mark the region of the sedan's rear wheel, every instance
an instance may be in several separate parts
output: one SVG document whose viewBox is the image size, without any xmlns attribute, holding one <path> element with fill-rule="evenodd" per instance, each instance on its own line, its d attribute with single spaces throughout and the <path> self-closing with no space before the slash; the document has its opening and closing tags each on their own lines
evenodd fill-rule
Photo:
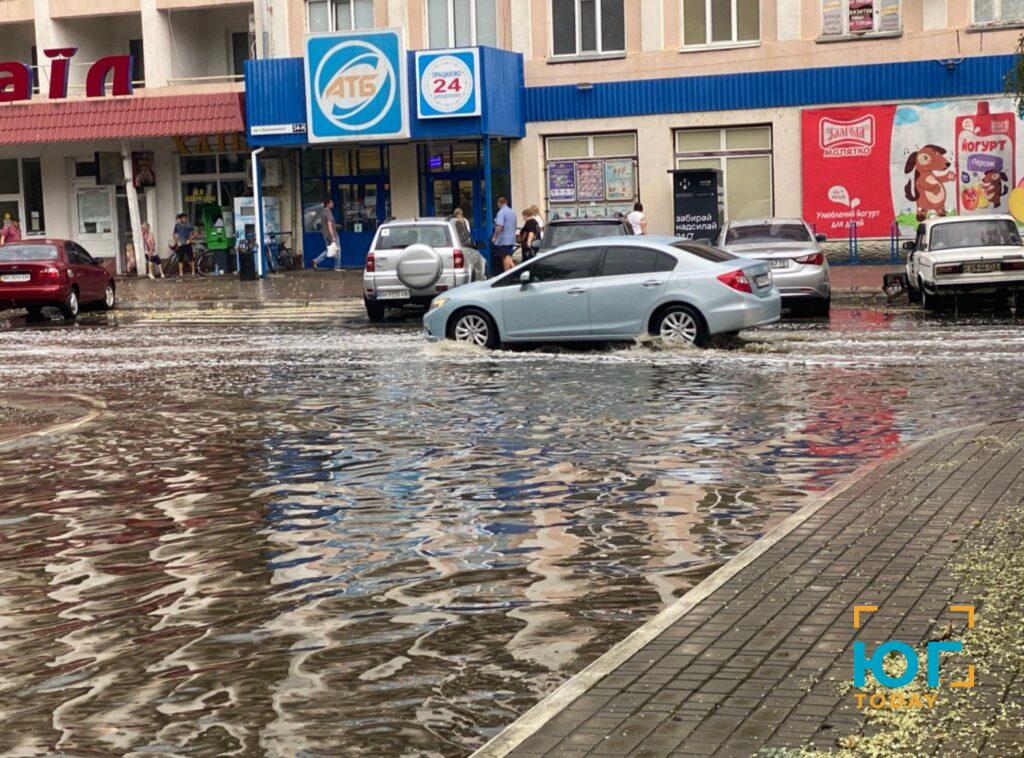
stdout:
<svg viewBox="0 0 1024 758">
<path fill-rule="evenodd" d="M 695 309 L 686 305 L 672 305 L 663 311 L 656 320 L 652 333 L 669 343 L 688 343 L 701 347 L 707 344 L 709 335 L 703 319 Z"/>
<path fill-rule="evenodd" d="M 27 308 L 26 320 L 30 322 L 38 322 L 44 319 L 43 318 L 42 307 L 38 306 L 31 306 Z"/>
<path fill-rule="evenodd" d="M 499 346 L 499 337 L 496 325 L 488 314 L 478 309 L 469 309 L 459 313 L 451 320 L 448 331 L 448 338 L 459 342 L 492 349 Z"/>
<path fill-rule="evenodd" d="M 934 312 L 940 309 L 944 302 L 935 294 L 929 293 L 922 285 L 921 292 L 921 305 L 925 311 Z"/>
<path fill-rule="evenodd" d="M 67 299 L 59 308 L 61 313 L 65 320 L 72 321 L 76 319 L 79 312 L 79 304 L 78 293 L 76 289 L 72 288 L 69 292 Z"/>
</svg>

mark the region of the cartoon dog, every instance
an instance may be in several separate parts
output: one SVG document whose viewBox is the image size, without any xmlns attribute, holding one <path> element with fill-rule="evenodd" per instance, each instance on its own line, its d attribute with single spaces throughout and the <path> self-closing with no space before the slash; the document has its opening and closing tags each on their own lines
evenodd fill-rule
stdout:
<svg viewBox="0 0 1024 758">
<path fill-rule="evenodd" d="M 906 199 L 916 202 L 917 220 L 922 222 L 931 210 L 940 216 L 946 215 L 945 203 L 947 195 L 944 183 L 955 179 L 955 172 L 949 171 L 950 163 L 945 157 L 947 150 L 937 145 L 927 144 L 909 155 L 905 167 L 905 173 L 913 175 L 904 188 Z"/>
<path fill-rule="evenodd" d="M 994 207 L 999 207 L 1001 204 L 1001 198 L 1007 194 L 1009 190 L 1007 173 L 1000 171 L 990 170 L 985 173 L 981 182 L 981 187 L 989 203 Z"/>
</svg>

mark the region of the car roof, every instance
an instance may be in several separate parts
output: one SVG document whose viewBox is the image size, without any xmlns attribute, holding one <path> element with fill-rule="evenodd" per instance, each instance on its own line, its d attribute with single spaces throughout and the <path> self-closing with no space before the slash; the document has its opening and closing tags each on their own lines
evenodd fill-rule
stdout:
<svg viewBox="0 0 1024 758">
<path fill-rule="evenodd" d="M 38 237 L 29 237 L 27 238 L 23 238 L 14 243 L 8 243 L 11 244 L 44 244 L 56 246 L 61 246 L 69 241 L 62 239 Z"/>
<path fill-rule="evenodd" d="M 447 224 L 451 222 L 452 218 L 438 217 L 412 217 L 414 218 L 393 219 L 383 222 L 382 226 L 406 225 L 415 224 Z"/>
<path fill-rule="evenodd" d="M 730 220 L 726 225 L 730 227 L 737 227 L 772 224 L 795 224 L 804 225 L 803 219 L 797 218 L 769 217 L 753 218 L 746 219 Z"/>
<path fill-rule="evenodd" d="M 1015 219 L 1011 215 L 1005 214 L 984 214 L 986 215 L 968 216 L 954 216 L 934 217 L 926 219 L 923 223 L 929 229 L 934 226 L 955 223 L 961 223 L 974 221 L 991 220 L 997 220 L 1010 221 L 1016 223 Z"/>
<path fill-rule="evenodd" d="M 581 247 L 614 245 L 618 244 L 651 247 L 658 249 L 679 242 L 695 242 L 691 240 L 682 240 L 676 237 L 652 235 L 637 235 L 627 234 L 625 235 L 612 235 L 571 241 L 559 246 L 553 251 L 559 251 L 571 248 Z"/>
<path fill-rule="evenodd" d="M 561 225 L 605 224 L 624 224 L 625 220 L 611 217 L 600 217 L 598 218 L 588 218 L 584 219 L 576 218 L 568 218 L 552 219 L 548 221 L 548 226 Z"/>
</svg>

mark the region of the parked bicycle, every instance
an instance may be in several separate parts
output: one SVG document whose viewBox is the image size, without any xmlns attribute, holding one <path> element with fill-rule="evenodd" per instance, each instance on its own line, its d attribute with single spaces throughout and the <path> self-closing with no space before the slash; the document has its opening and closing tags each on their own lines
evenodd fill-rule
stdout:
<svg viewBox="0 0 1024 758">
<path fill-rule="evenodd" d="M 195 242 L 192 244 L 196 273 L 202 276 L 208 276 L 215 270 L 214 253 L 201 243 Z M 169 277 L 178 273 L 180 262 L 185 270 L 191 270 L 190 264 L 176 248 L 161 264 L 163 275 Z"/>
<path fill-rule="evenodd" d="M 278 236 L 284 237 L 290 236 L 291 232 L 269 232 L 266 246 L 266 250 L 272 270 L 280 269 L 290 271 L 295 268 L 295 258 L 293 253 L 289 246 L 283 241 L 278 241 Z"/>
</svg>

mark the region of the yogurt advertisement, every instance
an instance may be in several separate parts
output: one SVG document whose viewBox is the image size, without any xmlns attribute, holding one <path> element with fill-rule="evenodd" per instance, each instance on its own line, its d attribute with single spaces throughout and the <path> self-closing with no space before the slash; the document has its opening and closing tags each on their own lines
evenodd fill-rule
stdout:
<svg viewBox="0 0 1024 758">
<path fill-rule="evenodd" d="M 922 103 L 805 110 L 802 114 L 803 217 L 828 237 L 847 237 L 852 223 L 861 237 L 888 237 L 894 230 L 895 221 L 902 236 L 912 235 L 919 221 L 934 216 L 1009 213 L 1024 224 L 1024 179 L 1017 158 L 1016 143 L 1022 127 L 1010 98 L 995 97 Z"/>
</svg>

